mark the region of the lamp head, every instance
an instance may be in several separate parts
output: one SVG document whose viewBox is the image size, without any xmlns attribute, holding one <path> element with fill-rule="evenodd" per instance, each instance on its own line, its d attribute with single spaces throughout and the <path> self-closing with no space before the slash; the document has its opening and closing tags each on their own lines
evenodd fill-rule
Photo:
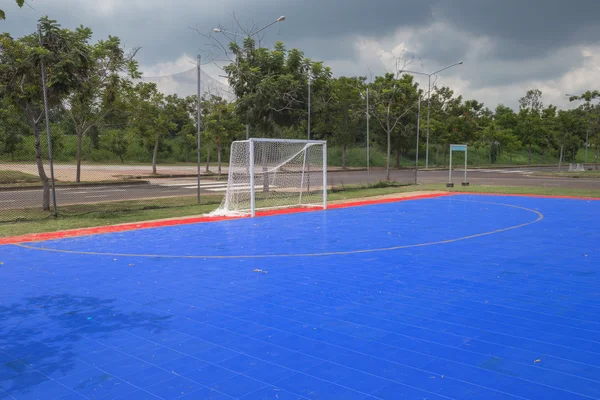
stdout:
<svg viewBox="0 0 600 400">
<path fill-rule="evenodd" d="M 281 17 L 277 18 L 276 22 L 281 22 L 285 20 L 287 18 L 284 16 L 279 16 Z"/>
<path fill-rule="evenodd" d="M 217 33 L 221 33 L 223 31 L 219 28 L 215 28 L 214 27 L 213 32 Z"/>
</svg>

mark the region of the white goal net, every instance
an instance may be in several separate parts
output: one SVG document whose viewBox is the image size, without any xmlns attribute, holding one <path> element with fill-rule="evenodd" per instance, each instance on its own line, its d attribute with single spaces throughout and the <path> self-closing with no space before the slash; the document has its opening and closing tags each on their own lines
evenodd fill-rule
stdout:
<svg viewBox="0 0 600 400">
<path fill-rule="evenodd" d="M 251 139 L 233 142 L 231 147 L 227 189 L 220 207 L 211 214 L 231 216 L 240 215 L 255 215 L 255 210 L 295 207 L 315 207 L 326 208 L 327 156 L 325 141 L 290 140 L 283 139 Z"/>
</svg>

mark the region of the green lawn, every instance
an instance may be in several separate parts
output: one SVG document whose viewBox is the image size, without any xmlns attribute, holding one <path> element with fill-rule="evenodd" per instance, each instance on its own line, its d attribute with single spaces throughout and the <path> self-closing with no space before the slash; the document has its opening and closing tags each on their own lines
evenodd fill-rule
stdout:
<svg viewBox="0 0 600 400">
<path fill-rule="evenodd" d="M 6 184 L 29 183 L 40 183 L 40 179 L 38 176 L 17 171 L 9 170 L 0 170 L 0 185 Z"/>
<path fill-rule="evenodd" d="M 179 197 L 160 199 L 155 200 L 153 205 L 149 205 L 149 200 L 112 202 L 104 203 L 67 206 L 58 208 L 60 215 L 56 218 L 36 209 L 20 210 L 20 222 L 0 223 L 0 237 L 87 227 L 102 226 L 167 218 L 202 215 L 217 208 L 221 200 L 221 196 L 204 196 L 201 205 L 196 204 L 196 197 Z M 399 193 L 418 191 L 426 192 L 440 190 L 452 192 L 482 193 L 556 195 L 600 198 L 600 190 L 523 187 L 480 186 L 458 187 L 447 189 L 444 184 L 416 185 L 404 185 L 382 182 L 369 187 L 361 186 L 347 186 L 343 188 L 335 188 L 328 193 L 328 200 L 332 202 Z M 6 213 L 10 212 L 14 216 L 15 210 L 0 211 L 0 219 Z"/>
</svg>

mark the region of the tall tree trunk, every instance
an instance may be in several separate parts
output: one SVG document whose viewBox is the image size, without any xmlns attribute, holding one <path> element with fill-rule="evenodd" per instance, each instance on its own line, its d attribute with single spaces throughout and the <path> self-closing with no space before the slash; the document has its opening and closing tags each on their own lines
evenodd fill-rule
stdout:
<svg viewBox="0 0 600 400">
<path fill-rule="evenodd" d="M 401 149 L 401 144 L 399 138 L 398 140 L 396 150 L 396 156 L 395 167 L 400 170 Z"/>
<path fill-rule="evenodd" d="M 218 169 L 218 176 L 221 176 L 221 145 L 220 141 L 218 142 L 217 143 L 217 151 Z"/>
<path fill-rule="evenodd" d="M 42 154 L 40 135 L 39 127 L 38 122 L 32 121 L 33 128 L 35 141 L 36 161 L 39 176 L 42 182 L 43 188 L 43 204 L 42 208 L 45 212 L 50 210 L 50 194 L 49 181 L 44 169 Z"/>
<path fill-rule="evenodd" d="M 157 160 L 157 156 L 159 144 L 159 137 L 157 136 L 155 140 L 154 151 L 153 149 L 152 168 L 152 173 L 155 174 L 157 173 L 156 164 Z"/>
<path fill-rule="evenodd" d="M 444 145 L 443 158 L 443 167 L 445 168 L 447 164 L 446 165 L 447 157 L 447 151 L 445 146 Z"/>
<path fill-rule="evenodd" d="M 530 143 L 528 146 L 528 165 L 532 164 L 531 163 L 531 154 L 532 146 Z"/>
<path fill-rule="evenodd" d="M 81 169 L 82 147 L 82 139 L 83 135 L 80 129 L 76 125 L 75 130 L 76 128 L 77 140 L 77 153 L 76 178 L 76 182 L 79 183 L 81 179 Z"/>
<path fill-rule="evenodd" d="M 546 147 L 543 147 L 542 152 L 542 164 L 545 163 L 545 159 Z"/>
<path fill-rule="evenodd" d="M 209 170 L 210 164 L 211 149 L 211 145 L 209 142 L 207 146 L 207 151 L 206 166 L 205 170 L 207 173 L 210 172 L 210 168 Z"/>
<path fill-rule="evenodd" d="M 563 154 L 564 145 L 561 145 L 560 148 L 560 152 L 558 168 L 558 172 L 560 172 L 561 166 L 562 166 Z"/>
<path fill-rule="evenodd" d="M 391 132 L 388 127 L 387 134 L 387 147 L 386 168 L 386 180 L 390 182 L 390 166 L 391 146 Z"/>
<path fill-rule="evenodd" d="M 342 164 L 342 168 L 345 169 L 347 165 L 346 164 L 347 158 L 346 160 L 347 154 L 347 144 L 343 144 L 342 147 L 342 161 L 341 159 Z"/>
</svg>

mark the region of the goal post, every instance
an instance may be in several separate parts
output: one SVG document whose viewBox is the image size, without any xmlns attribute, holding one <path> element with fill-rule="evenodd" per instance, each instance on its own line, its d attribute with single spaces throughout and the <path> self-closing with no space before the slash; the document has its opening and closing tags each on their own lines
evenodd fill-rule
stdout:
<svg viewBox="0 0 600 400">
<path fill-rule="evenodd" d="M 235 141 L 231 145 L 227 187 L 225 195 L 219 208 L 210 214 L 227 216 L 244 215 L 255 216 L 257 210 L 262 210 L 295 207 L 313 207 L 327 209 L 327 141 L 307 140 L 252 138 L 247 140 Z"/>
</svg>

